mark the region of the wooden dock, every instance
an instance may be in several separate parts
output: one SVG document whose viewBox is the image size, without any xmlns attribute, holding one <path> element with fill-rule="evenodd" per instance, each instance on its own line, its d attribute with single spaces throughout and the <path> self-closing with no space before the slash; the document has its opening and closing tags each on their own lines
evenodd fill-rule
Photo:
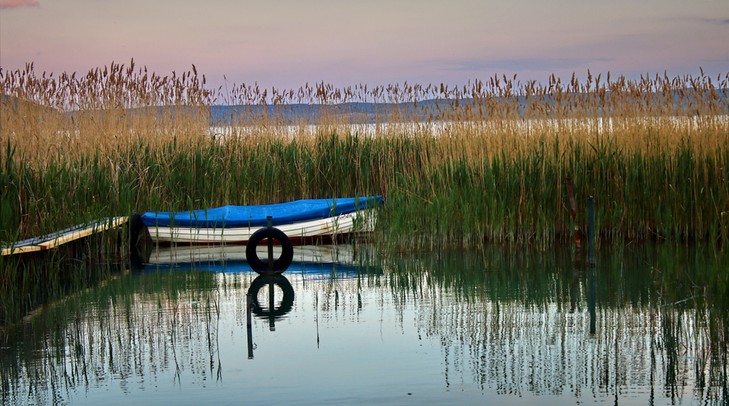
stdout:
<svg viewBox="0 0 729 406">
<path fill-rule="evenodd" d="M 20 241 L 10 244 L 4 244 L 0 245 L 2 256 L 34 252 L 52 249 L 64 244 L 98 233 L 115 228 L 125 223 L 129 220 L 129 216 L 103 218 L 71 227 L 49 234 Z"/>
</svg>

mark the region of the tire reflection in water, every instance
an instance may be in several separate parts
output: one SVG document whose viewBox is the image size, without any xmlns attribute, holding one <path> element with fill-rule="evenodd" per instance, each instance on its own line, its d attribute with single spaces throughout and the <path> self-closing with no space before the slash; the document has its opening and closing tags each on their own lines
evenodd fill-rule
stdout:
<svg viewBox="0 0 729 406">
<path fill-rule="evenodd" d="M 275 331 L 275 321 L 281 319 L 290 312 L 293 307 L 295 295 L 293 287 L 286 277 L 279 275 L 259 275 L 251 284 L 247 292 L 247 322 L 248 359 L 253 359 L 252 321 L 252 315 L 264 320 L 268 320 L 270 331 Z M 267 286 L 267 307 L 262 306 L 259 299 L 259 295 Z M 282 296 L 280 304 L 276 307 L 276 290 L 277 286 L 281 291 Z"/>
</svg>

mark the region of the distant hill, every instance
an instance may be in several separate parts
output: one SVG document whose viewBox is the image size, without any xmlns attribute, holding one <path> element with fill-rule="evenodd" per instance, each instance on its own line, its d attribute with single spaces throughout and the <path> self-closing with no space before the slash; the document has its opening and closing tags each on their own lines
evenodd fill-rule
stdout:
<svg viewBox="0 0 729 406">
<path fill-rule="evenodd" d="M 339 117 L 344 116 L 352 118 L 357 122 L 374 123 L 377 119 L 382 120 L 391 116 L 400 116 L 410 118 L 426 118 L 439 108 L 445 109 L 451 106 L 452 101 L 446 100 L 428 100 L 419 102 L 399 103 L 377 103 L 355 102 L 328 105 L 312 104 L 258 105 L 217 105 L 211 107 L 211 124 L 216 125 L 223 125 L 242 120 L 246 120 L 264 116 L 275 117 L 288 122 L 296 122 L 315 123 L 324 117 Z"/>
<path fill-rule="evenodd" d="M 34 102 L 18 98 L 19 97 L 2 94 L 0 97 L 0 104 L 3 106 L 7 106 L 12 109 L 16 111 L 20 109 L 39 109 L 45 113 L 49 113 L 62 114 L 60 111 L 52 107 L 44 106 Z"/>
<path fill-rule="evenodd" d="M 329 105 L 307 104 L 267 105 L 217 105 L 211 107 L 211 125 L 223 125 L 265 116 L 278 118 L 286 122 L 294 122 L 317 123 L 321 117 L 332 117 L 345 116 L 353 118 L 355 122 L 370 123 L 386 120 L 391 117 L 402 117 L 409 120 L 423 120 L 427 119 L 438 120 L 445 117 L 444 113 L 452 108 L 455 100 L 434 99 L 415 102 L 397 103 L 375 103 L 355 102 Z M 492 98 L 489 103 L 507 102 L 517 107 L 520 117 L 530 103 L 557 104 L 550 96 L 532 97 L 528 100 L 523 95 L 508 99 Z M 692 105 L 706 105 L 705 100 L 699 99 L 708 97 L 707 92 L 699 93 L 693 98 L 690 93 L 675 92 L 674 97 L 674 107 L 679 110 L 691 110 Z M 572 93 L 563 95 L 562 103 L 573 106 L 588 102 L 593 95 Z M 486 104 L 475 99 L 467 98 L 458 100 L 459 107 L 465 110 L 469 108 L 474 109 L 481 107 L 482 114 L 488 115 L 488 108 Z M 719 114 L 729 114 L 729 89 L 718 89 L 715 96 L 721 101 Z M 654 93 L 648 97 L 654 97 L 658 106 L 665 95 Z M 642 95 L 636 102 L 643 103 L 646 96 Z M 606 93 L 605 97 L 609 100 L 610 94 Z"/>
</svg>

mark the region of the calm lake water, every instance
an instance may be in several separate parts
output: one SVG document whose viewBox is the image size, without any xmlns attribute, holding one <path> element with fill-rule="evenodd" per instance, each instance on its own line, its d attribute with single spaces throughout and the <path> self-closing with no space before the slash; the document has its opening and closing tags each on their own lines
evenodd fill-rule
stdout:
<svg viewBox="0 0 729 406">
<path fill-rule="evenodd" d="M 728 318 L 727 261 L 708 248 L 665 246 L 629 246 L 598 252 L 596 268 L 590 269 L 568 246 L 544 252 L 491 246 L 479 251 L 392 254 L 376 253 L 372 247 L 341 245 L 337 247 L 297 247 L 294 265 L 281 277 L 260 278 L 244 264 L 242 248 L 158 250 L 142 270 L 130 271 L 44 307 L 7 332 L 0 343 L 0 372 L 2 404 L 184 405 L 191 404 L 607 404 L 726 404 L 729 392 L 727 381 Z M 253 301 L 250 330 L 247 325 L 248 293 Z"/>
</svg>

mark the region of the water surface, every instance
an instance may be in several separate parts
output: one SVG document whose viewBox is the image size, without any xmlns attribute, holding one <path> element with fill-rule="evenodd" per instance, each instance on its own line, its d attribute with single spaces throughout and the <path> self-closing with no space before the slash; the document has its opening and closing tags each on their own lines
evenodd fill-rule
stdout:
<svg viewBox="0 0 729 406">
<path fill-rule="evenodd" d="M 280 404 L 429 404 L 497 402 L 501 404 L 725 404 L 727 397 L 727 261 L 710 249 L 669 246 L 630 246 L 599 253 L 595 269 L 580 264 L 569 247 L 548 252 L 492 247 L 480 251 L 395 254 L 375 253 L 371 246 L 298 247 L 296 261 L 283 277 L 262 279 L 248 269 L 239 248 L 226 249 L 222 263 L 219 252 L 205 250 L 158 251 L 144 269 L 122 273 L 112 279 L 44 307 L 4 333 L 0 361 L 3 404 Z M 248 293 L 252 294 L 253 307 L 250 332 L 247 326 Z"/>
</svg>

